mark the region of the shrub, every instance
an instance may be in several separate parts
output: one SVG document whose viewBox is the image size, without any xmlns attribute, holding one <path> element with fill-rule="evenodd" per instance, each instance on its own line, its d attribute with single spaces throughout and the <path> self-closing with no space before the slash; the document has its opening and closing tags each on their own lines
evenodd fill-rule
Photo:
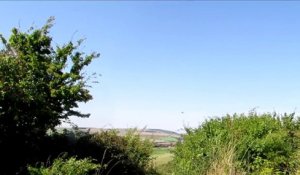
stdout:
<svg viewBox="0 0 300 175">
<path fill-rule="evenodd" d="M 228 174 L 243 173 L 251 174 L 272 173 L 270 174 L 279 173 L 288 174 L 295 173 L 298 163 L 296 156 L 299 144 L 297 140 L 298 138 L 297 134 L 299 130 L 299 122 L 294 120 L 294 114 L 280 116 L 277 114 L 263 114 L 259 115 L 253 111 L 249 115 L 240 114 L 228 115 L 224 117 L 212 119 L 208 120 L 196 129 L 187 129 L 187 134 L 184 138 L 184 142 L 178 145 L 175 150 L 174 167 L 175 174 L 219 174 L 214 170 L 222 171 L 221 174 Z"/>
<path fill-rule="evenodd" d="M 71 131 L 66 130 L 62 133 L 55 133 L 48 137 L 41 145 L 41 150 L 39 154 L 39 161 L 49 159 L 50 162 L 54 161 L 53 159 L 63 152 L 66 152 L 70 156 L 75 156 L 81 159 L 89 157 L 95 160 L 95 163 L 102 165 L 99 174 L 126 174 L 141 175 L 153 172 L 150 165 L 151 157 L 153 146 L 151 142 L 147 140 L 142 140 L 137 131 L 135 130 L 130 131 L 124 136 L 119 136 L 118 132 L 114 130 L 108 131 L 103 131 L 99 133 L 93 134 L 77 131 L 79 130 Z"/>
<path fill-rule="evenodd" d="M 96 170 L 100 168 L 100 165 L 93 163 L 92 160 L 87 158 L 83 159 L 76 159 L 76 157 L 71 157 L 67 159 L 62 158 L 64 157 L 60 157 L 56 159 L 55 159 L 52 165 L 48 167 L 42 164 L 40 167 L 34 167 L 30 166 L 28 167 L 28 171 L 30 175 L 86 175 L 92 172 L 94 172 L 94 174 L 96 174 Z"/>
<path fill-rule="evenodd" d="M 136 130 L 129 131 L 125 136 L 119 136 L 117 131 L 111 130 L 113 131 L 104 131 L 100 133 L 91 135 L 87 135 L 79 139 L 76 146 L 76 151 L 77 155 L 84 157 L 88 156 L 93 158 L 101 162 L 105 165 L 105 170 L 102 171 L 106 173 L 119 174 L 147 174 L 147 172 L 150 168 L 149 165 L 150 163 L 153 146 L 151 142 L 147 140 L 142 140 Z M 85 150 L 84 152 L 80 150 Z"/>
</svg>

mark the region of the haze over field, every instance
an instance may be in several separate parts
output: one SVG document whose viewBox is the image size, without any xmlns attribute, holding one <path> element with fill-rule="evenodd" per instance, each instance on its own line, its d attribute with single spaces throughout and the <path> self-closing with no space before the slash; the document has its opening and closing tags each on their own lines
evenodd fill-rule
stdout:
<svg viewBox="0 0 300 175">
<path fill-rule="evenodd" d="M 185 125 L 196 126 L 207 118 L 235 112 L 239 113 L 248 111 L 256 107 L 258 112 L 294 112 L 299 113 L 300 101 L 300 83 L 299 79 L 300 71 L 300 23 L 299 2 L 177 2 L 173 1 L 159 2 L 64 2 L 0 2 L 1 9 L 0 13 L 1 31 L 7 37 L 12 27 L 18 26 L 25 31 L 31 26 L 42 26 L 48 17 L 55 16 L 55 24 L 50 33 L 54 38 L 54 43 L 61 44 L 68 41 L 83 38 L 87 40 L 81 50 L 88 52 L 95 51 L 102 53 L 100 58 L 94 61 L 87 71 L 89 73 L 95 72 L 102 75 L 97 78 L 98 84 L 92 84 L 91 93 L 94 99 L 86 104 L 82 104 L 78 110 L 92 113 L 89 119 L 72 118 L 72 121 L 82 127 L 111 128 L 123 128 L 136 127 L 161 128 L 176 131 Z"/>
</svg>

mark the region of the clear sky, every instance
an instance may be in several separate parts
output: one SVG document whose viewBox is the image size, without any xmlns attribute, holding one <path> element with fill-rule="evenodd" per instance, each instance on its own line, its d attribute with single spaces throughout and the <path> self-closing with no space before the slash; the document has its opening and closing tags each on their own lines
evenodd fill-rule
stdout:
<svg viewBox="0 0 300 175">
<path fill-rule="evenodd" d="M 197 126 L 206 119 L 227 114 L 238 113 L 246 113 L 253 108 L 257 107 L 258 112 L 300 112 L 300 2 L 268 2 L 243 2 L 233 1 L 223 2 L 219 1 L 209 2 L 194 1 L 184 2 L 167 1 L 163 2 L 155 1 L 142 2 L 136 1 L 120 2 L 98 1 L 30 2 L 0 2 L 0 33 L 9 36 L 11 27 L 19 27 L 24 31 L 33 26 L 41 27 L 50 16 L 55 16 L 56 20 L 51 32 L 55 44 L 62 44 L 70 40 L 76 41 L 81 38 L 86 38 L 84 45 L 81 49 L 87 52 L 97 51 L 101 53 L 101 57 L 94 61 L 87 71 L 102 74 L 98 80 L 100 84 L 93 84 L 91 91 L 94 99 L 86 104 L 80 105 L 80 111 L 91 112 L 91 117 L 87 119 L 72 118 L 73 122 L 83 127 L 112 127 L 117 128 L 140 127 L 169 129 L 176 131 L 185 125 L 193 127 Z"/>
</svg>

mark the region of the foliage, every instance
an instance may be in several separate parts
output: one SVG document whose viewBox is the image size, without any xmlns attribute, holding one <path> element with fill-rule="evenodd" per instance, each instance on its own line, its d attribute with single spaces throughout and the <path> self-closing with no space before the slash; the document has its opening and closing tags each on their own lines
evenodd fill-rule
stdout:
<svg viewBox="0 0 300 175">
<path fill-rule="evenodd" d="M 248 115 L 240 114 L 228 115 L 221 118 L 211 119 L 205 122 L 196 129 L 187 129 L 187 134 L 184 138 L 184 142 L 178 145 L 175 150 L 174 167 L 175 174 L 210 174 L 213 168 L 218 169 L 223 169 L 223 173 L 228 174 L 231 172 L 243 172 L 249 174 L 257 174 L 266 173 L 273 174 L 277 173 L 286 174 L 291 174 L 295 173 L 298 164 L 297 155 L 297 151 L 299 147 L 298 139 L 299 126 L 299 122 L 294 119 L 294 114 L 280 116 L 276 113 L 272 114 L 263 114 L 259 115 L 255 112 L 252 112 Z M 211 174 L 218 174 L 216 172 Z"/>
<path fill-rule="evenodd" d="M 30 166 L 28 167 L 28 171 L 30 175 L 86 175 L 92 172 L 96 173 L 96 170 L 100 168 L 100 166 L 92 162 L 92 160 L 87 158 L 83 159 L 76 159 L 76 157 L 71 157 L 67 159 L 65 159 L 61 157 L 60 157 L 56 159 L 55 159 L 52 165 L 47 167 L 42 164 L 40 167 L 34 167 Z"/>
<path fill-rule="evenodd" d="M 138 165 L 141 167 L 147 167 L 148 164 L 151 159 L 151 156 L 153 152 L 153 143 L 147 139 L 143 141 L 136 129 L 131 129 L 133 130 L 129 130 L 125 135 L 124 138 L 126 142 L 125 152 L 133 162 L 133 163 Z"/>
<path fill-rule="evenodd" d="M 39 157 L 26 163 L 33 165 L 37 162 L 41 162 L 47 159 L 50 163 L 56 160 L 52 158 L 58 157 L 62 153 L 66 153 L 70 157 L 74 156 L 80 159 L 83 159 L 88 157 L 93 159 L 95 163 L 101 165 L 98 174 L 133 174 L 138 175 L 151 174 L 155 174 L 155 171 L 151 165 L 151 156 L 153 147 L 152 143 L 147 140 L 142 140 L 141 138 L 135 130 L 129 132 L 124 136 L 120 136 L 116 130 L 108 131 L 103 131 L 99 133 L 91 134 L 77 130 L 74 131 L 66 130 L 62 133 L 55 132 L 41 143 L 39 151 L 34 152 L 32 156 L 36 155 Z"/>
<path fill-rule="evenodd" d="M 52 26 L 53 18 L 51 18 L 47 21 L 46 25 L 39 29 L 31 29 L 27 32 L 23 32 L 16 28 L 12 28 L 12 33 L 8 40 L 1 36 L 1 40 L 4 47 L 0 52 L 0 128 L 1 138 L 5 138 L 17 135 L 21 135 L 22 137 L 43 136 L 48 129 L 52 129 L 60 123 L 62 119 L 67 120 L 69 116 L 88 117 L 88 114 L 83 114 L 75 110 L 79 102 L 86 102 L 93 98 L 87 88 L 87 77 L 83 73 L 83 68 L 90 64 L 93 59 L 100 55 L 96 53 L 86 55 L 78 50 L 82 40 L 76 43 L 70 42 L 62 46 L 52 46 L 52 38 L 49 34 L 49 30 Z"/>
<path fill-rule="evenodd" d="M 75 110 L 80 102 L 86 102 L 92 99 L 88 89 L 88 81 L 89 77 L 83 73 L 85 67 L 89 65 L 93 59 L 99 56 L 96 52 L 88 55 L 78 50 L 83 40 L 80 40 L 76 43 L 70 42 L 62 46 L 53 46 L 52 37 L 48 34 L 54 19 L 50 18 L 42 28 L 38 29 L 31 28 L 27 32 L 23 32 L 13 27 L 11 36 L 7 39 L 0 35 L 0 41 L 2 44 L 0 50 L 0 156 L 0 161 L 5 162 L 1 174 L 12 174 L 8 168 L 9 167 L 14 170 L 31 159 L 30 156 L 40 149 L 37 143 L 44 139 L 47 130 L 52 129 L 59 124 L 63 120 L 68 120 L 69 116 L 88 117 L 90 114 L 84 114 Z M 8 150 L 14 150 L 12 153 Z"/>
<path fill-rule="evenodd" d="M 148 169 L 150 164 L 151 156 L 153 150 L 153 146 L 151 142 L 147 140 L 142 140 L 136 130 L 128 131 L 125 136 L 119 136 L 117 131 L 112 130 L 110 131 L 103 131 L 100 133 L 86 136 L 79 139 L 77 145 L 77 155 L 85 157 L 88 156 L 102 162 L 106 168 L 102 171 L 106 173 L 109 172 L 113 174 L 147 174 Z M 85 149 L 85 148 L 90 150 L 80 153 L 80 150 Z"/>
</svg>

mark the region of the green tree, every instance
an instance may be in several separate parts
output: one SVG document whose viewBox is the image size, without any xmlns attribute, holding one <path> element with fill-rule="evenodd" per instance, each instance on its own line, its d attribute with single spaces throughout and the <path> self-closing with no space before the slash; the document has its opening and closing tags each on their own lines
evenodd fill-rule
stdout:
<svg viewBox="0 0 300 175">
<path fill-rule="evenodd" d="M 11 36 L 7 39 L 0 34 L 0 41 L 2 44 L 0 50 L 0 152 L 2 165 L 1 174 L 14 174 L 21 167 L 25 166 L 29 160 L 34 160 L 40 150 L 39 146 L 39 142 L 44 139 L 47 130 L 52 129 L 64 120 L 68 120 L 70 116 L 88 117 L 88 114 L 83 114 L 76 110 L 80 102 L 86 102 L 92 99 L 92 97 L 88 90 L 89 76 L 83 73 L 85 67 L 89 65 L 93 59 L 100 55 L 97 53 L 86 54 L 78 50 L 83 40 L 80 40 L 76 43 L 70 42 L 61 46 L 53 46 L 52 38 L 48 33 L 53 24 L 54 18 L 49 18 L 46 24 L 42 27 L 38 29 L 32 28 L 25 33 L 16 28 L 12 28 Z"/>
<path fill-rule="evenodd" d="M 82 42 L 80 39 L 77 43 L 70 42 L 62 46 L 53 46 L 52 42 L 52 38 L 49 34 L 49 30 L 52 26 L 54 18 L 49 18 L 46 24 L 41 29 L 35 29 L 31 28 L 28 32 L 23 32 L 13 27 L 11 37 L 7 40 L 1 35 L 0 36 L 3 46 L 0 52 L 0 138 L 7 138 L 14 136 L 21 135 L 22 137 L 43 136 L 48 129 L 52 129 L 59 124 L 63 119 L 68 120 L 69 116 L 88 117 L 90 114 L 83 114 L 75 110 L 78 106 L 78 102 L 86 102 L 92 99 L 88 89 L 88 78 L 83 73 L 83 68 L 91 63 L 93 59 L 99 56 L 98 52 L 87 55 L 77 50 Z"/>
</svg>

